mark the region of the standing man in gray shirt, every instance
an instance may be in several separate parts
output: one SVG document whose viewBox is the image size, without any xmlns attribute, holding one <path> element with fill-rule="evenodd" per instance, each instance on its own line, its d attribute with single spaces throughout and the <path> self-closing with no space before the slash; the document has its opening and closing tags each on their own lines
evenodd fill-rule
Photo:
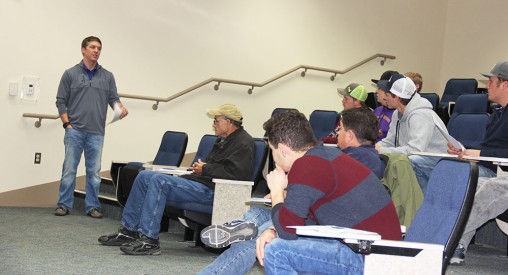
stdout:
<svg viewBox="0 0 508 275">
<path fill-rule="evenodd" d="M 72 209 L 76 175 L 81 156 L 84 151 L 86 171 L 86 187 L 85 210 L 88 215 L 94 218 L 102 218 L 101 207 L 98 197 L 99 187 L 101 179 L 99 174 L 101 163 L 101 159 L 105 130 L 105 124 L 108 105 L 121 111 L 121 118 L 125 117 L 128 113 L 127 109 L 123 106 L 119 99 L 113 74 L 98 64 L 102 48 L 102 41 L 97 37 L 91 36 L 82 40 L 81 49 L 83 57 L 81 62 L 65 71 L 60 82 L 56 98 L 56 105 L 65 130 L 64 142 L 65 146 L 65 157 L 63 165 L 59 191 L 59 199 L 54 214 L 58 216 L 66 216 Z"/>
</svg>

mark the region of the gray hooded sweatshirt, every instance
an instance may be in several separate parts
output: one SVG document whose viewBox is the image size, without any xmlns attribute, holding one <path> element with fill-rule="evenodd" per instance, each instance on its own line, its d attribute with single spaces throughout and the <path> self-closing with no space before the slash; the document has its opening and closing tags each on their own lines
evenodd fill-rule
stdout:
<svg viewBox="0 0 508 275">
<path fill-rule="evenodd" d="M 409 155 L 413 152 L 428 152 L 447 153 L 447 141 L 435 124 L 435 121 L 440 124 L 441 129 L 447 132 L 446 127 L 442 121 L 433 110 L 431 103 L 426 99 L 416 93 L 406 107 L 404 113 L 401 113 L 396 110 L 393 114 L 389 130 L 386 137 L 379 142 L 381 149 L 381 153 L 399 153 Z"/>
</svg>

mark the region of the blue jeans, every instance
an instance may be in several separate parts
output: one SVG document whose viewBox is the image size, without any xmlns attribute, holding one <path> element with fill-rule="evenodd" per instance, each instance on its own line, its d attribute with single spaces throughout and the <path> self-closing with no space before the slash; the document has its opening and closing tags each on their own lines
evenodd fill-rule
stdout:
<svg viewBox="0 0 508 275">
<path fill-rule="evenodd" d="M 419 184 L 424 195 L 426 190 L 431 173 L 434 168 L 437 164 L 441 157 L 435 157 L 415 155 L 411 155 L 407 157 L 409 158 Z"/>
<path fill-rule="evenodd" d="M 171 202 L 179 203 L 184 202 L 195 202 L 213 205 L 214 191 L 201 183 L 179 177 L 164 174 L 146 170 L 140 172 L 137 176 L 134 182 L 122 215 L 121 224 L 130 231 L 137 231 L 151 238 L 157 239 L 160 231 L 160 224 L 166 203 Z"/>
<path fill-rule="evenodd" d="M 269 227 L 272 226 L 271 217 L 271 208 L 251 207 L 244 215 L 244 220 L 255 223 L 258 228 L 258 235 L 255 239 L 247 241 L 243 241 L 231 244 L 230 248 L 225 251 L 212 263 L 197 274 L 243 274 L 247 272 L 252 268 L 256 261 L 256 241 L 260 234 Z"/>
<path fill-rule="evenodd" d="M 89 212 L 94 208 L 102 208 L 98 199 L 99 188 L 101 180 L 100 174 L 102 149 L 103 148 L 104 136 L 99 134 L 87 132 L 71 128 L 65 130 L 64 142 L 65 146 L 65 157 L 63 165 L 59 191 L 59 198 L 57 206 L 64 206 L 70 210 L 73 208 L 73 202 L 76 176 L 82 153 L 84 152 L 86 172 L 86 183 L 85 212 Z"/>
<path fill-rule="evenodd" d="M 364 256 L 351 250 L 348 246 L 335 239 L 330 239 L 308 238 L 300 237 L 296 240 L 286 240 L 278 238 L 275 239 L 265 247 L 264 263 L 266 274 L 296 274 L 300 273 L 323 274 L 363 274 L 364 266 Z"/>
<path fill-rule="evenodd" d="M 433 157 L 416 155 L 412 155 L 408 157 L 411 161 L 412 166 L 419 184 L 424 194 L 427 187 L 430 176 L 432 171 L 438 162 L 442 158 L 438 157 Z M 479 171 L 479 177 L 485 177 L 487 178 L 496 177 L 497 173 L 481 165 L 478 165 Z"/>
</svg>

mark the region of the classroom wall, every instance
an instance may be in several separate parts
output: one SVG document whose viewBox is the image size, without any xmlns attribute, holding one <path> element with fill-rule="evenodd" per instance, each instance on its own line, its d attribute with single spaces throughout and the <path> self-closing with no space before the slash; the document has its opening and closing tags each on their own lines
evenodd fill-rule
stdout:
<svg viewBox="0 0 508 275">
<path fill-rule="evenodd" d="M 122 100 L 130 114 L 126 119 L 107 126 L 102 162 L 103 170 L 107 170 L 112 160 L 152 160 L 165 130 L 186 131 L 189 135 L 188 151 L 195 151 L 202 134 L 212 133 L 211 122 L 205 115 L 206 110 L 227 102 L 237 104 L 244 114 L 246 129 L 254 136 L 263 136 L 262 124 L 275 107 L 294 107 L 308 115 L 314 109 L 342 110 L 336 87 L 344 87 L 351 82 L 363 83 L 373 91 L 370 79 L 379 77 L 384 70 L 418 71 L 424 76 L 424 91 L 441 92 L 447 79 L 456 76 L 480 77 L 476 72 L 490 69 L 492 63 L 503 57 L 502 49 L 508 40 L 502 36 L 502 27 L 508 19 L 504 14 L 508 4 L 500 0 L 443 1 L 439 0 L 331 1 L 282 0 L 278 1 L 174 0 L 125 1 L 105 0 L 74 1 L 2 0 L 0 4 L 0 36 L 2 43 L 0 75 L 0 108 L 2 112 L 2 133 L 0 137 L 1 169 L 0 193 L 59 180 L 64 151 L 63 142 L 64 131 L 59 120 L 43 120 L 41 128 L 34 128 L 35 119 L 23 118 L 22 113 L 56 114 L 55 95 L 62 72 L 81 60 L 80 43 L 85 36 L 94 35 L 103 39 L 103 50 L 99 63 L 114 73 L 120 93 L 167 97 L 212 77 L 261 82 L 300 64 L 343 70 L 376 53 L 395 55 L 396 60 L 387 60 L 383 67 L 377 59 L 331 82 L 329 74 L 311 71 L 303 78 L 296 72 L 263 88 L 255 88 L 253 94 L 247 94 L 248 87 L 224 84 L 216 92 L 210 84 L 168 103 L 161 103 L 157 111 L 152 110 L 153 102 L 127 99 Z M 23 75 L 40 76 L 40 96 L 37 102 L 22 101 L 18 96 L 9 96 L 9 82 L 18 80 Z M 42 152 L 42 164 L 33 164 L 34 152 Z M 78 175 L 84 175 L 84 164 L 79 167 Z"/>
</svg>

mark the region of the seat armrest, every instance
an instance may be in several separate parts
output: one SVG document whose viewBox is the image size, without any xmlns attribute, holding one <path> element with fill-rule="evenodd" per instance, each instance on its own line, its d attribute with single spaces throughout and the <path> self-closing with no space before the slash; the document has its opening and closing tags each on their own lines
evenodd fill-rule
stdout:
<svg viewBox="0 0 508 275">
<path fill-rule="evenodd" d="M 364 274 L 441 274 L 444 249 L 444 245 L 403 241 L 383 240 L 379 234 L 372 232 L 334 226 L 315 225 L 317 226 L 290 226 L 290 228 L 295 228 L 298 235 L 340 239 L 354 251 L 365 255 Z"/>
<path fill-rule="evenodd" d="M 443 245 L 402 241 L 377 240 L 371 244 L 371 254 L 365 256 L 364 274 L 419 274 L 423 275 L 430 274 L 442 274 L 442 265 L 444 249 Z"/>
<path fill-rule="evenodd" d="M 453 112 L 453 110 L 455 106 L 455 101 L 451 101 L 449 102 L 448 103 L 448 115 L 450 118 Z"/>
<path fill-rule="evenodd" d="M 245 181 L 235 180 L 217 179 L 213 179 L 212 181 L 217 184 L 223 184 L 238 185 L 242 185 L 253 186 L 254 184 L 254 182 L 252 181 Z"/>
<path fill-rule="evenodd" d="M 251 181 L 243 181 L 219 179 L 213 179 L 215 186 L 215 190 L 213 206 L 212 220 L 212 224 L 222 224 L 235 219 L 241 219 L 243 215 L 250 207 L 246 204 L 251 198 L 252 187 L 255 183 Z"/>
</svg>

